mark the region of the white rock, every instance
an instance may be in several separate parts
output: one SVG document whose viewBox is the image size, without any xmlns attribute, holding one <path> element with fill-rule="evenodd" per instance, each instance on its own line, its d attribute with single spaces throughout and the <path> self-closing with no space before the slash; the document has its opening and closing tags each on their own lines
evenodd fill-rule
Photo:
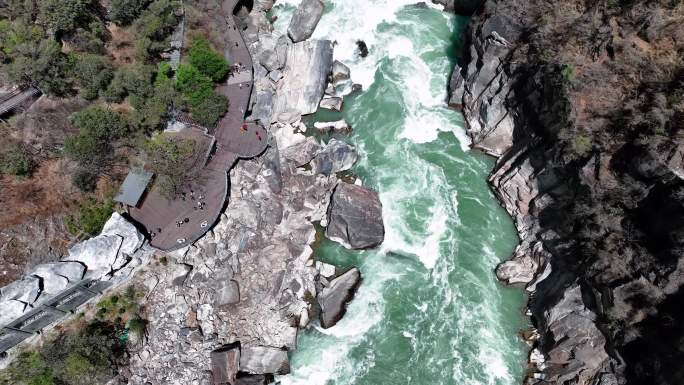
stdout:
<svg viewBox="0 0 684 385">
<path fill-rule="evenodd" d="M 32 277 L 27 277 L 17 281 L 15 281 L 0 289 L 1 297 L 4 300 L 17 300 L 31 305 L 38 297 L 40 293 L 40 282 L 38 278 Z"/>
<path fill-rule="evenodd" d="M 240 370 L 254 374 L 286 374 L 290 372 L 287 351 L 278 348 L 262 346 L 256 346 L 252 347 L 242 347 L 240 359 Z"/>
<path fill-rule="evenodd" d="M 317 261 L 316 263 L 316 267 L 319 272 L 320 275 L 327 278 L 334 277 L 336 273 L 336 267 L 333 265 L 328 264 L 323 262 Z"/>
<path fill-rule="evenodd" d="M 123 241 L 121 245 L 121 252 L 131 255 L 132 254 L 141 247 L 145 239 L 144 237 L 133 224 L 128 221 L 118 213 L 114 212 L 110 218 L 105 224 L 101 232 L 101 235 L 117 235 L 123 238 Z"/>
<path fill-rule="evenodd" d="M 283 72 L 284 78 L 279 82 L 273 105 L 272 119 L 275 120 L 281 112 L 293 109 L 300 111 L 303 115 L 315 113 L 326 87 L 328 75 L 330 71 L 332 59 L 332 45 L 330 41 L 324 40 L 315 40 L 297 43 L 290 46 L 287 57 L 287 63 Z"/>
<path fill-rule="evenodd" d="M 0 309 L 3 309 L 0 312 L 0 326 L 6 325 L 10 323 L 19 317 L 23 314 L 26 308 L 26 304 L 22 302 L 15 300 L 2 300 L 0 303 Z"/>
<path fill-rule="evenodd" d="M 341 111 L 342 109 L 343 103 L 343 99 L 340 97 L 326 97 L 321 100 L 320 105 L 321 108 L 337 111 Z"/>
<path fill-rule="evenodd" d="M 315 122 L 313 127 L 322 132 L 334 131 L 335 132 L 347 132 L 351 131 L 351 128 L 344 118 L 340 120 L 327 122 Z"/>
<path fill-rule="evenodd" d="M 113 265 L 116 261 L 119 251 L 123 241 L 123 237 L 116 235 L 100 235 L 76 244 L 69 249 L 69 255 L 62 260 L 68 261 L 75 261 L 80 262 L 86 265 L 87 269 L 84 279 L 94 279 L 99 278 L 107 274 L 111 271 Z"/>
</svg>

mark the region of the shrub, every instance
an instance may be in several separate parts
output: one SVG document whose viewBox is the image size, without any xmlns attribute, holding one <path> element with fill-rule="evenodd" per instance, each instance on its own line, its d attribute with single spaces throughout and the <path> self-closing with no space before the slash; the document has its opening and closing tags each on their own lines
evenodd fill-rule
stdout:
<svg viewBox="0 0 684 385">
<path fill-rule="evenodd" d="M 141 14 L 139 18 L 135 21 L 133 25 L 137 35 L 137 41 L 136 45 L 139 57 L 144 60 L 157 57 L 163 51 L 168 47 L 166 39 L 173 31 L 178 23 L 178 19 L 176 15 L 178 2 L 171 0 L 155 0 Z"/>
<path fill-rule="evenodd" d="M 92 106 L 72 115 L 72 121 L 79 129 L 78 134 L 70 136 L 66 138 L 64 151 L 70 158 L 80 163 L 83 168 L 90 170 L 98 170 L 105 166 L 107 158 L 112 155 L 113 150 L 112 141 L 121 138 L 128 130 L 128 125 L 125 118 L 119 113 L 110 109 L 98 106 Z"/>
<path fill-rule="evenodd" d="M 127 25 L 133 22 L 139 16 L 146 6 L 150 4 L 151 0 L 112 0 L 110 4 L 110 19 L 120 25 Z"/>
<path fill-rule="evenodd" d="M 91 170 L 85 169 L 79 169 L 72 177 L 72 183 L 80 190 L 84 192 L 90 192 L 94 191 L 97 186 L 97 183 L 99 179 L 99 175 Z"/>
<path fill-rule="evenodd" d="M 573 140 L 572 147 L 574 152 L 581 157 L 588 155 L 592 148 L 592 139 L 585 135 L 580 134 L 576 136 Z"/>
<path fill-rule="evenodd" d="M 184 94 L 189 99 L 195 98 L 195 100 L 199 100 L 204 95 L 206 95 L 213 90 L 213 83 L 211 79 L 202 73 L 195 67 L 191 65 L 183 64 L 178 67 L 176 78 L 176 83 L 178 90 Z"/>
<path fill-rule="evenodd" d="M 192 40 L 189 52 L 189 61 L 191 65 L 195 67 L 203 74 L 211 79 L 215 82 L 222 80 L 228 72 L 229 64 L 225 58 L 214 51 L 212 49 L 208 41 L 203 37 L 198 37 Z"/>
<path fill-rule="evenodd" d="M 561 73 L 563 77 L 565 80 L 570 82 L 574 80 L 575 76 L 575 67 L 571 65 L 564 65 L 562 69 L 561 68 Z"/>
<path fill-rule="evenodd" d="M 0 375 L 0 383 L 23 385 L 88 385 L 98 383 L 105 383 L 114 377 L 116 371 L 113 363 L 125 358 L 124 344 L 116 337 L 120 332 L 113 323 L 95 322 L 85 326 L 84 330 L 70 331 L 61 335 L 55 341 L 48 341 L 38 350 L 22 352 Z"/>
<path fill-rule="evenodd" d="M 175 197 L 179 191 L 182 185 L 190 175 L 191 168 L 186 161 L 193 153 L 195 148 L 195 142 L 187 139 L 171 138 L 164 135 L 156 135 L 146 142 L 144 150 L 149 163 L 157 176 L 157 185 L 164 196 L 171 198 Z"/>
<path fill-rule="evenodd" d="M 129 321 L 128 324 L 127 328 L 129 329 L 131 333 L 135 334 L 138 336 L 144 336 L 146 331 L 148 321 L 144 319 L 139 316 L 136 316 Z"/>
<path fill-rule="evenodd" d="M 29 176 L 33 171 L 35 164 L 29 153 L 23 148 L 13 148 L 0 156 L 0 172 L 7 174 L 18 176 Z"/>
<path fill-rule="evenodd" d="M 114 75 L 112 64 L 109 59 L 103 56 L 92 54 L 83 54 L 78 56 L 74 70 L 74 75 L 80 87 L 81 96 L 86 99 L 96 99 L 101 92 L 106 90 Z"/>
<path fill-rule="evenodd" d="M 216 92 L 212 91 L 210 95 L 192 108 L 192 118 L 201 125 L 207 127 L 211 127 L 215 125 L 222 116 L 226 113 L 228 106 L 228 99 L 224 96 Z"/>
<path fill-rule="evenodd" d="M 84 234 L 92 236 L 97 235 L 101 230 L 105 223 L 109 218 L 114 210 L 114 202 L 110 199 L 100 202 L 93 198 L 89 198 L 79 205 L 76 213 L 67 217 L 65 221 L 68 230 L 75 235 Z"/>
<path fill-rule="evenodd" d="M 88 9 L 94 5 L 93 0 L 41 0 L 38 4 L 38 18 L 39 22 L 47 27 L 47 29 L 58 35 L 64 34 L 72 32 L 85 21 L 90 21 L 92 17 Z"/>
</svg>

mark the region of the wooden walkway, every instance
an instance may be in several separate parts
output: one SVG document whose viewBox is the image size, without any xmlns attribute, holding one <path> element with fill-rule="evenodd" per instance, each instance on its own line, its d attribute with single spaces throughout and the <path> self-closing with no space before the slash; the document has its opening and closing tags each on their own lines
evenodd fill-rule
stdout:
<svg viewBox="0 0 684 385">
<path fill-rule="evenodd" d="M 232 64 L 239 64 L 240 71 L 228 78 L 225 84 L 220 85 L 217 90 L 228 98 L 229 104 L 227 113 L 209 133 L 216 138 L 216 146 L 214 152 L 206 165 L 195 179 L 183 186 L 183 194 L 174 200 L 166 199 L 153 188 L 137 208 L 131 208 L 130 213 L 132 217 L 146 228 L 151 238 L 150 245 L 165 251 L 174 250 L 191 244 L 204 235 L 217 221 L 226 201 L 229 189 L 228 172 L 239 158 L 252 158 L 262 153 L 267 147 L 268 133 L 264 127 L 255 122 L 245 122 L 245 116 L 248 111 L 253 84 L 253 69 L 251 57 L 233 17 L 233 10 L 239 0 L 225 0 L 222 4 L 220 15 L 215 15 L 225 21 L 227 28 L 223 31 L 224 53 Z"/>
</svg>

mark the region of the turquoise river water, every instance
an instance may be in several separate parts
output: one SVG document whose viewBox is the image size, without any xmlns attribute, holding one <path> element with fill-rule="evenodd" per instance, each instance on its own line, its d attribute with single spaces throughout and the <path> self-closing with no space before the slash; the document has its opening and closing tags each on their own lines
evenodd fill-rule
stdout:
<svg viewBox="0 0 684 385">
<path fill-rule="evenodd" d="M 298 350 L 292 355 L 292 374 L 278 378 L 285 385 L 363 384 L 460 385 L 510 385 L 522 383 L 526 348 L 517 335 L 527 322 L 522 312 L 524 297 L 520 290 L 505 288 L 497 283 L 492 269 L 512 252 L 517 240 L 512 222 L 496 201 L 485 182 L 494 160 L 469 149 L 460 114 L 445 107 L 446 84 L 459 44 L 459 35 L 467 20 L 436 9 L 415 7 L 415 0 L 326 0 L 326 11 L 313 37 L 336 41 L 335 57 L 350 66 L 353 81 L 363 85 L 363 93 L 345 99 L 343 116 L 355 129 L 348 139 L 357 147 L 361 158 L 352 171 L 380 193 L 386 230 L 385 242 L 379 250 L 355 252 L 326 241 L 317 252 L 318 259 L 342 266 L 359 265 L 364 280 L 344 319 L 334 327 L 323 331 L 316 324 L 299 335 Z M 284 32 L 298 0 L 279 0 L 272 13 L 277 16 L 276 29 Z M 369 57 L 361 58 L 354 52 L 357 39 L 363 39 L 370 49 Z M 339 118 L 327 113 L 315 118 Z"/>
</svg>

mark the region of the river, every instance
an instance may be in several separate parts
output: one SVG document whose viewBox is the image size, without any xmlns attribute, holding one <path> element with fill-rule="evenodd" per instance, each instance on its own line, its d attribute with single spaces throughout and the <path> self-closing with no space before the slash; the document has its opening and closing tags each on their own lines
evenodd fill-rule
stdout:
<svg viewBox="0 0 684 385">
<path fill-rule="evenodd" d="M 386 229 L 386 239 L 381 249 L 356 253 L 326 240 L 317 251 L 317 259 L 343 266 L 358 265 L 364 280 L 345 317 L 334 327 L 323 331 L 316 324 L 300 334 L 297 351 L 291 356 L 292 374 L 278 378 L 284 385 L 356 384 L 360 385 L 403 384 L 514 385 L 522 382 L 526 348 L 517 334 L 528 322 L 521 310 L 525 301 L 521 290 L 505 288 L 498 284 L 492 271 L 498 262 L 510 255 L 517 241 L 514 226 L 487 186 L 486 179 L 495 161 L 470 149 L 460 113 L 445 108 L 446 83 L 460 44 L 459 35 L 468 19 L 447 14 L 435 7 L 417 7 L 414 0 L 326 0 L 326 11 L 313 36 L 336 41 L 335 58 L 350 66 L 353 81 L 363 85 L 363 93 L 346 99 L 342 116 L 355 128 L 348 140 L 357 147 L 361 158 L 353 170 L 365 184 L 379 190 Z M 271 14 L 278 16 L 275 28 L 283 32 L 299 0 L 279 0 Z M 355 52 L 357 39 L 365 40 L 371 53 L 363 59 Z M 330 113 L 319 113 L 315 119 L 339 118 Z"/>
</svg>

